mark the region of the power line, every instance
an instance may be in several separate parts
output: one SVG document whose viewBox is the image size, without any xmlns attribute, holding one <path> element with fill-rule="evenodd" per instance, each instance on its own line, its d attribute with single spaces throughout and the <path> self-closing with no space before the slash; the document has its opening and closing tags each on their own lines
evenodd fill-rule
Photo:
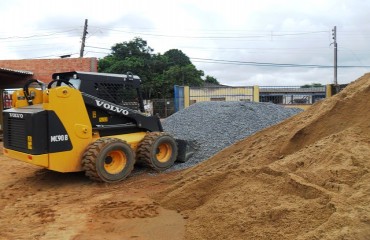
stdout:
<svg viewBox="0 0 370 240">
<path fill-rule="evenodd" d="M 267 67 L 292 67 L 313 68 L 331 68 L 334 66 L 326 65 L 319 65 L 299 64 L 286 63 L 282 64 L 280 63 L 262 62 L 249 62 L 245 61 L 223 60 L 216 59 L 200 58 L 194 58 L 190 57 L 194 62 L 209 63 L 219 64 L 240 65 L 262 66 Z M 357 66 L 353 65 L 355 66 L 338 66 L 338 68 L 359 68 L 366 67 L 364 68 L 370 67 L 370 66 Z M 109 48 L 100 47 L 92 46 L 87 46 L 85 47 L 92 48 L 106 50 L 112 50 Z M 98 53 L 104 53 L 108 54 L 110 53 L 104 52 L 95 52 Z M 93 53 L 93 50 L 89 52 Z"/>
<path fill-rule="evenodd" d="M 302 64 L 282 63 L 261 62 L 251 62 L 243 61 L 223 60 L 214 59 L 200 58 L 189 58 L 195 61 L 193 62 L 211 63 L 216 64 L 220 64 L 241 65 L 246 65 L 264 67 L 290 67 L 311 68 L 333 68 L 333 66 L 327 65 L 316 65 Z M 338 68 L 370 68 L 370 66 L 358 66 L 355 65 L 351 66 L 338 66 Z"/>
<path fill-rule="evenodd" d="M 86 54 L 91 53 L 105 54 L 110 54 L 106 52 L 94 51 L 87 51 Z"/>
<path fill-rule="evenodd" d="M 37 59 L 40 58 L 55 57 L 59 57 L 63 55 L 75 55 L 80 53 L 68 53 L 66 54 L 59 54 L 49 55 L 36 57 L 28 58 L 20 59 L 23 60 Z"/>
<path fill-rule="evenodd" d="M 185 47 L 177 47 L 180 49 L 192 49 L 208 51 L 219 51 L 228 50 L 232 51 L 249 50 L 256 50 L 252 52 L 248 51 L 248 53 L 259 53 L 257 54 L 266 53 L 271 53 L 265 51 L 282 51 L 287 52 L 286 50 L 294 50 L 294 52 L 293 53 L 298 54 L 307 53 L 311 54 L 316 52 L 308 50 L 300 48 L 247 48 L 229 47 L 231 48 L 223 47 L 212 47 L 214 48 L 208 47 L 195 47 L 197 46 L 192 47 L 188 47 L 184 46 Z M 112 49 L 110 48 L 91 46 L 84 46 L 87 48 L 92 48 L 97 49 L 108 50 L 112 51 Z M 331 48 L 325 47 L 321 47 L 317 48 L 311 48 L 319 50 L 324 49 L 328 50 Z M 318 53 L 322 53 L 322 51 L 315 51 Z M 298 52 L 297 50 L 302 50 Z M 291 53 L 293 52 L 288 52 L 290 53 Z"/>
<path fill-rule="evenodd" d="M 308 35 L 315 35 L 325 33 L 329 33 L 329 31 L 286 32 L 280 31 L 281 32 L 267 31 L 241 31 L 238 33 L 234 33 L 231 31 L 227 31 L 215 33 L 207 33 L 204 31 L 198 35 L 194 32 L 190 35 L 180 35 L 164 34 L 147 31 L 142 31 L 144 32 L 124 30 L 116 28 L 112 28 L 94 27 L 94 31 L 100 31 L 100 29 L 108 30 L 108 31 L 121 33 L 121 32 L 140 35 L 147 35 L 157 37 L 182 38 L 209 39 L 223 39 L 227 40 L 240 39 L 245 41 L 249 38 L 254 38 L 258 39 L 262 37 L 276 37 Z M 331 68 L 334 66 L 322 65 L 294 64 L 283 64 L 268 62 L 258 62 L 236 61 L 212 59 L 200 58 L 192 58 L 194 62 L 218 64 L 243 65 L 267 67 L 286 67 L 317 68 Z M 238 47 L 222 47 L 218 48 L 206 47 L 189 46 L 184 48 L 215 51 L 220 50 L 250 50 L 252 49 L 256 51 L 283 51 L 291 49 L 291 50 L 300 52 L 305 51 L 309 51 L 313 54 L 312 49 L 325 49 L 322 47 L 317 47 L 308 49 L 283 47 L 284 48 L 262 47 L 258 48 Z M 29 44 L 29 42 L 38 38 L 56 38 L 56 35 L 67 33 L 78 30 L 76 28 L 66 30 L 25 36 L 16 36 L 0 37 L 0 42 L 4 42 L 11 41 L 15 43 L 18 41 L 28 41 L 28 46 L 34 46 Z M 84 46 L 88 48 L 107 50 L 111 52 L 97 51 L 89 51 L 90 53 L 109 54 L 112 52 L 111 48 L 92 46 Z M 370 66 L 338 66 L 338 68 L 367 68 Z M 51 55 L 47 56 L 41 56 L 44 57 L 48 57 L 57 56 L 59 55 Z M 34 45 L 36 49 L 41 49 L 36 47 L 40 45 Z M 349 36 L 353 32 L 348 32 Z M 9 48 L 13 48 L 17 46 L 12 46 Z M 90 25 L 88 29 L 92 29 Z M 25 49 L 22 51 L 30 51 Z"/>
<path fill-rule="evenodd" d="M 115 32 L 129 33 L 130 34 L 142 35 L 158 37 L 177 38 L 183 38 L 204 39 L 242 39 L 255 38 L 276 37 L 286 36 L 303 35 L 312 34 L 323 33 L 327 33 L 330 31 L 317 31 L 303 32 L 287 33 L 283 33 L 265 32 L 261 32 L 262 34 L 258 35 L 254 35 L 232 36 L 203 36 L 177 35 L 159 34 L 147 32 L 138 32 L 126 30 L 117 29 L 100 27 L 95 28 L 107 30 Z"/>
<path fill-rule="evenodd" d="M 84 46 L 88 48 L 102 49 L 107 50 L 112 50 L 109 48 L 98 47 L 92 46 Z"/>
<path fill-rule="evenodd" d="M 37 38 L 51 36 L 64 33 L 71 32 L 76 30 L 76 28 L 74 29 L 72 29 L 64 31 L 57 32 L 51 33 L 40 34 L 24 36 L 14 36 L 4 37 L 0 37 L 0 40 L 17 39 L 22 39 Z"/>
</svg>

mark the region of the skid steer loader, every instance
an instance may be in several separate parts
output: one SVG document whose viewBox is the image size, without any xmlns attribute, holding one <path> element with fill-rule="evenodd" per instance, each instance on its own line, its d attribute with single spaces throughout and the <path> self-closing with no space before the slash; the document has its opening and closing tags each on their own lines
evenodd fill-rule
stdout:
<svg viewBox="0 0 370 240">
<path fill-rule="evenodd" d="M 22 89 L 15 91 L 12 96 L 12 108 L 3 111 L 4 128 L 3 128 L 4 154 L 9 157 L 40 166 L 59 172 L 71 172 L 82 171 L 93 180 L 107 182 L 115 182 L 120 181 L 127 177 L 133 169 L 135 163 L 139 162 L 159 171 L 170 168 L 176 160 L 184 162 L 190 157 L 195 150 L 193 143 L 179 139 L 175 139 L 169 134 L 164 132 L 159 117 L 144 114 L 144 106 L 140 88 L 140 78 L 129 73 L 125 74 L 113 74 L 82 72 L 64 72 L 52 74 L 53 80 L 46 86 L 40 81 L 33 79 L 27 82 Z M 36 84 L 41 87 L 29 87 Z"/>
</svg>

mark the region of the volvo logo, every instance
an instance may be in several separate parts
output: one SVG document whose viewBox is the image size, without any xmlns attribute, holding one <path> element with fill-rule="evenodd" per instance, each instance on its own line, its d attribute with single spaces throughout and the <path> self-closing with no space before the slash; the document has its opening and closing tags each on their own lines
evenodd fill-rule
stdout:
<svg viewBox="0 0 370 240">
<path fill-rule="evenodd" d="M 20 113 L 9 113 L 9 116 L 13 118 L 24 118 L 24 115 Z"/>
<path fill-rule="evenodd" d="M 124 115 L 128 115 L 129 113 L 129 111 L 115 106 L 102 101 L 96 100 L 95 100 L 98 107 L 102 107 L 108 110 L 113 111 L 117 113 L 120 113 Z"/>
</svg>

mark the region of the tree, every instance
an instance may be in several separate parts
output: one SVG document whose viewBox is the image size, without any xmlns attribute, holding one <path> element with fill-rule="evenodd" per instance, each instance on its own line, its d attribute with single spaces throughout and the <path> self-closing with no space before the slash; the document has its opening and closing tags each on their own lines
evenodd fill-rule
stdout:
<svg viewBox="0 0 370 240">
<path fill-rule="evenodd" d="M 142 82 L 142 86 L 144 98 L 165 98 L 173 96 L 173 85 L 180 85 L 201 86 L 204 82 L 201 78 L 204 74 L 204 72 L 196 68 L 191 62 L 189 57 L 184 54 L 181 50 L 175 49 L 170 49 L 163 54 L 153 54 L 153 49 L 149 47 L 146 41 L 140 38 L 135 38 L 128 42 L 117 43 L 112 48 L 111 54 L 99 60 L 99 64 L 98 68 L 99 72 L 116 73 L 124 74 L 130 72 L 141 77 Z"/>
<path fill-rule="evenodd" d="M 153 49 L 148 46 L 146 41 L 138 37 L 137 37 L 132 40 L 132 41 L 128 42 L 118 43 L 112 47 L 112 55 L 116 57 L 123 58 L 134 56 L 137 57 L 145 58 L 149 59 L 150 58 L 153 51 Z"/>
<path fill-rule="evenodd" d="M 181 66 L 185 66 L 191 64 L 192 64 L 189 57 L 184 54 L 181 50 L 175 49 L 171 49 L 167 51 L 163 54 L 163 55 L 168 58 L 168 59 L 170 66 L 178 65 Z"/>
<path fill-rule="evenodd" d="M 193 64 L 189 64 L 185 66 L 176 65 L 171 67 L 166 71 L 165 70 L 163 74 L 160 79 L 161 81 L 161 85 L 162 89 L 158 91 L 162 92 L 161 93 L 161 97 L 165 98 L 173 96 L 173 86 L 176 85 L 198 86 L 202 86 L 204 82 L 201 78 L 204 74 L 202 70 L 197 70 Z"/>
<path fill-rule="evenodd" d="M 146 41 L 140 38 L 134 38 L 132 41 L 120 43 L 115 44 L 112 48 L 112 53 L 102 59 L 99 60 L 99 64 L 98 69 L 99 72 L 116 73 L 127 74 L 125 73 L 130 72 L 136 75 L 140 76 L 143 83 L 144 95 L 150 96 L 150 82 L 153 81 L 152 64 L 153 57 L 152 55 L 153 49 L 148 46 Z"/>
<path fill-rule="evenodd" d="M 211 76 L 207 75 L 204 81 L 207 83 L 218 85 L 220 85 L 220 84 L 217 79 Z"/>
<path fill-rule="evenodd" d="M 141 76 L 143 78 L 148 77 L 148 70 L 152 56 L 153 49 L 148 46 L 146 41 L 140 38 L 134 38 L 131 42 L 116 43 L 112 48 L 112 53 L 102 59 L 99 60 L 99 72 L 121 73 L 123 74 L 129 71 Z"/>
</svg>

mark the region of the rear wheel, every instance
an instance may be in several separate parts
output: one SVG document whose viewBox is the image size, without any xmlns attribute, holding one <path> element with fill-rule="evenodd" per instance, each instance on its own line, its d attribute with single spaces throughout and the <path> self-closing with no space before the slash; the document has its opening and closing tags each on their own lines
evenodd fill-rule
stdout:
<svg viewBox="0 0 370 240">
<path fill-rule="evenodd" d="M 139 144 L 137 152 L 137 157 L 138 161 L 158 171 L 161 171 L 170 168 L 174 163 L 177 157 L 178 148 L 175 139 L 170 135 L 166 133 L 160 132 L 149 132 Z"/>
<path fill-rule="evenodd" d="M 94 142 L 89 145 L 83 156 L 82 161 L 82 168 L 85 172 L 86 176 L 93 180 L 99 181 L 110 182 L 115 182 L 120 181 L 127 177 L 131 172 L 135 163 L 135 155 L 133 151 L 129 145 L 125 141 L 115 138 L 100 138 Z"/>
</svg>

